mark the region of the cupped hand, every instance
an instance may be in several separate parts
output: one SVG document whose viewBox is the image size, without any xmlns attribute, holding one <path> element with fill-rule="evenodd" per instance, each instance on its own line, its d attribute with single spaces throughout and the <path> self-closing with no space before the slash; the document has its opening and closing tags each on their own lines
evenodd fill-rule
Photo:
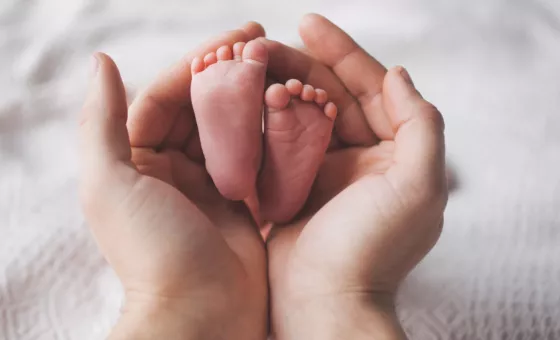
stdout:
<svg viewBox="0 0 560 340">
<path fill-rule="evenodd" d="M 106 55 L 96 54 L 89 93 L 81 116 L 81 197 L 86 218 L 102 252 L 122 282 L 126 297 L 123 316 L 111 336 L 116 339 L 193 338 L 264 339 L 267 331 L 267 287 L 265 246 L 257 228 L 244 204 L 228 202 L 220 196 L 204 168 L 190 101 L 190 60 L 195 56 L 206 53 L 220 46 L 253 39 L 264 34 L 262 27 L 251 22 L 240 30 L 230 32 L 195 51 L 162 76 L 127 109 L 124 87 L 115 63 Z"/>
<path fill-rule="evenodd" d="M 300 33 L 306 47 L 307 54 L 275 42 L 266 41 L 271 55 L 270 74 L 279 81 L 295 78 L 326 90 L 340 111 L 336 129 L 337 146 L 329 151 L 306 206 L 298 218 L 288 225 L 274 227 L 268 241 L 272 328 L 277 339 L 313 339 L 363 338 L 398 339 L 406 337 L 395 319 L 394 295 L 401 281 L 434 245 L 440 234 L 447 197 L 445 169 L 444 126 L 441 114 L 417 92 L 407 71 L 399 66 L 388 71 L 362 49 L 345 33 L 326 19 L 317 15 L 308 15 L 302 21 Z"/>
</svg>

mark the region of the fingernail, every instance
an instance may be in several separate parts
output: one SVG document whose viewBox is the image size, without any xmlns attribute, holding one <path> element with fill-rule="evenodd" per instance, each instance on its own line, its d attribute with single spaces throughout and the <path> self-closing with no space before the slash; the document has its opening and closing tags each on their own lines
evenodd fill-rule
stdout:
<svg viewBox="0 0 560 340">
<path fill-rule="evenodd" d="M 400 73 L 403 78 L 409 85 L 414 86 L 414 84 L 410 75 L 407 70 L 403 67 L 401 67 Z"/>
<path fill-rule="evenodd" d="M 99 61 L 96 55 L 93 55 L 91 58 L 90 74 L 90 78 L 94 78 L 96 75 L 98 71 L 99 67 Z"/>
</svg>

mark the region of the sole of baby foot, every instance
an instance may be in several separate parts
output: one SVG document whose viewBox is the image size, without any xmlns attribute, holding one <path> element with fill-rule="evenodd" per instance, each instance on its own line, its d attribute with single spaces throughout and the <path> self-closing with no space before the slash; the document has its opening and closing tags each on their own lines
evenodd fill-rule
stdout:
<svg viewBox="0 0 560 340">
<path fill-rule="evenodd" d="M 324 90 L 316 89 L 309 85 L 303 85 L 299 80 L 290 80 L 285 84 L 274 84 L 267 89 L 265 97 L 264 161 L 258 182 L 259 196 L 262 218 L 277 223 L 284 223 L 290 221 L 301 209 L 306 201 L 320 166 L 323 160 L 331 138 L 334 122 L 337 115 L 337 109 L 335 105 L 328 101 L 328 95 Z"/>
<path fill-rule="evenodd" d="M 255 40 L 247 43 L 239 42 L 231 46 L 222 46 L 217 51 L 194 59 L 190 66 L 193 77 L 191 87 L 192 102 L 199 131 L 201 146 L 206 162 L 207 169 L 217 188 L 224 197 L 231 200 L 242 200 L 248 197 L 255 186 L 262 155 L 262 115 L 263 97 L 268 57 L 266 46 Z"/>
</svg>

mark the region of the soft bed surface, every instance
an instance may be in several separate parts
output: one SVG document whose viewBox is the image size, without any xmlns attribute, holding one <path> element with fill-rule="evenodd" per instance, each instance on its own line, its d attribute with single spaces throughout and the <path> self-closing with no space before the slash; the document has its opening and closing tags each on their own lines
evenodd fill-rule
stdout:
<svg viewBox="0 0 560 340">
<path fill-rule="evenodd" d="M 437 247 L 406 281 L 399 297 L 399 313 L 412 339 L 430 340 L 441 339 L 560 339 L 560 4 L 557 0 L 385 1 L 294 1 L 160 0 L 156 1 L 46 0 L 1 0 L 0 13 L 0 339 L 102 339 L 118 315 L 122 294 L 115 276 L 100 255 L 84 223 L 77 200 L 77 118 L 86 87 L 90 53 L 100 49 L 114 57 L 132 94 L 146 84 L 162 69 L 208 37 L 254 19 L 264 24 L 271 38 L 297 44 L 297 22 L 304 13 L 312 10 L 326 15 L 353 35 L 365 48 L 388 66 L 399 64 L 407 66 L 421 92 L 439 107 L 446 117 L 448 156 L 459 186 L 450 197 L 444 233 Z"/>
</svg>

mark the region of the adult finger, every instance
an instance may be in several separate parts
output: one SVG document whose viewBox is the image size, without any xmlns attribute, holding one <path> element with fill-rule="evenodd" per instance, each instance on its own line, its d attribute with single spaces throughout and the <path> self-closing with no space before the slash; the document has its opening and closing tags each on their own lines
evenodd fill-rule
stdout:
<svg viewBox="0 0 560 340">
<path fill-rule="evenodd" d="M 393 135 L 390 125 L 383 109 L 381 92 L 383 88 L 383 82 L 386 72 L 386 68 L 365 51 L 347 34 L 341 29 L 325 18 L 317 14 L 307 14 L 300 23 L 300 35 L 310 54 L 317 59 L 331 68 L 351 94 L 358 100 L 365 116 L 359 116 L 358 111 L 353 111 L 351 116 L 347 117 L 347 129 L 357 131 L 360 125 L 367 122 L 377 137 L 383 140 L 391 139 Z"/>
<path fill-rule="evenodd" d="M 371 145 L 377 141 L 371 129 L 364 118 L 364 114 L 358 102 L 347 90 L 340 80 L 328 67 L 301 51 L 278 42 L 265 39 L 261 39 L 269 51 L 269 62 L 268 69 L 269 75 L 277 81 L 284 82 L 293 78 L 298 79 L 306 83 L 325 90 L 329 96 L 329 100 L 333 101 L 337 106 L 339 113 L 335 125 L 335 129 L 337 134 L 344 143 L 350 145 Z"/>
<path fill-rule="evenodd" d="M 385 107 L 393 130 L 395 134 L 395 147 L 393 165 L 386 174 L 395 186 L 405 186 L 401 192 L 407 192 L 406 199 L 410 199 L 416 202 L 424 202 L 440 204 L 441 208 L 445 205 L 447 197 L 447 190 L 445 168 L 445 154 L 444 123 L 442 115 L 435 107 L 424 99 L 415 88 L 408 72 L 403 67 L 397 67 L 390 70 L 384 82 L 383 96 Z"/>
<path fill-rule="evenodd" d="M 99 213 L 107 212 L 110 207 L 117 205 L 124 196 L 137 177 L 137 173 L 131 165 L 131 149 L 126 126 L 127 114 L 127 106 L 125 89 L 117 67 L 111 58 L 103 54 L 99 53 L 94 56 L 94 65 L 91 78 L 89 92 L 82 110 L 80 126 L 81 188 L 82 198 L 86 214 L 94 220 Z"/>
<path fill-rule="evenodd" d="M 185 56 L 181 61 L 159 76 L 153 84 L 149 87 L 134 101 L 129 110 L 130 116 L 128 124 L 131 144 L 135 147 L 147 147 L 154 148 L 159 146 L 168 138 L 179 144 L 182 138 L 186 139 L 194 125 L 194 118 L 192 112 L 190 92 L 191 77 L 190 64 L 193 58 L 210 52 L 224 45 L 231 45 L 239 41 L 248 41 L 265 35 L 264 29 L 258 23 L 250 22 L 240 29 L 228 32 L 202 45 Z"/>
</svg>

